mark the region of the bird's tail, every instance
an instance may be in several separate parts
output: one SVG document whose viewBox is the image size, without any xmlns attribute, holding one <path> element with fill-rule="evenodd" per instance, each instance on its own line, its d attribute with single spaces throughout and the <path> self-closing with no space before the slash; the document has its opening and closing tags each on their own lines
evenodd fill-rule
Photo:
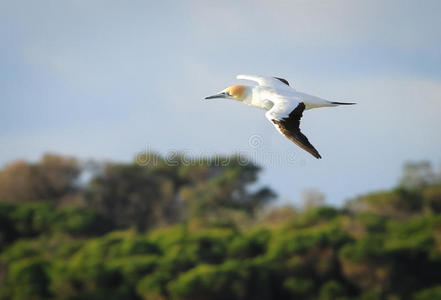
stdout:
<svg viewBox="0 0 441 300">
<path fill-rule="evenodd" d="M 331 104 L 336 105 L 353 105 L 358 103 L 356 103 L 342 102 L 331 102 Z"/>
</svg>

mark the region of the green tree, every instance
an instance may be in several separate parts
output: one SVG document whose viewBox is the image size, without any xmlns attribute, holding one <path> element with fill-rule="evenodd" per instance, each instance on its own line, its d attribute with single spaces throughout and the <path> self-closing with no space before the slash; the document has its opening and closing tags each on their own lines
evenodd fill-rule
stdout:
<svg viewBox="0 0 441 300">
<path fill-rule="evenodd" d="M 168 210 L 173 210 L 177 203 L 176 194 L 174 182 L 165 176 L 161 176 L 160 171 L 149 168 L 140 166 L 136 164 L 108 164 L 105 168 L 104 172 L 93 179 L 92 180 L 86 192 L 87 203 L 103 215 L 115 221 L 116 225 L 122 227 L 136 226 L 138 229 L 142 230 L 172 221 L 167 218 L 168 215 L 174 216 Z"/>
<path fill-rule="evenodd" d="M 0 296 L 5 298 L 3 299 L 22 300 L 39 300 L 48 299 L 50 295 L 49 288 L 50 281 L 47 273 L 48 263 L 38 259 L 30 258 L 32 259 L 25 259 L 14 262 L 9 267 L 8 275 L 5 286 L 3 286 L 3 290 Z"/>
<path fill-rule="evenodd" d="M 206 180 L 193 183 L 185 188 L 180 194 L 188 207 L 190 217 L 223 217 L 224 210 L 239 210 L 253 216 L 262 208 L 275 198 L 274 192 L 267 187 L 261 187 L 254 191 L 250 191 L 250 187 L 257 182 L 260 167 L 250 162 L 244 164 L 239 157 L 233 156 L 222 160 L 229 162 L 224 165 L 218 165 L 213 161 L 208 161 L 208 166 L 211 170 L 210 175 Z"/>
</svg>

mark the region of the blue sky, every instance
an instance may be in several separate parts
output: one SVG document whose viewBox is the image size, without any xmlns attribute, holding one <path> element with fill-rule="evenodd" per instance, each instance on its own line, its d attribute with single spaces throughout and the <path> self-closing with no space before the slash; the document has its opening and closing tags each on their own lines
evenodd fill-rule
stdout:
<svg viewBox="0 0 441 300">
<path fill-rule="evenodd" d="M 276 189 L 282 202 L 299 200 L 302 189 L 315 187 L 324 192 L 329 202 L 337 204 L 366 191 L 387 188 L 395 184 L 404 161 L 428 159 L 438 166 L 441 161 L 441 1 L 295 1 L 0 1 L 0 165 L 19 159 L 35 160 L 48 151 L 88 158 L 130 161 L 139 152 L 149 149 L 165 153 L 181 150 L 190 155 L 247 153 L 263 166 L 262 182 Z M 240 73 L 260 74 L 287 78 L 296 89 L 335 101 L 356 101 L 358 106 L 311 110 L 304 114 L 302 129 L 323 156 L 323 160 L 316 160 L 277 133 L 262 111 L 228 101 L 202 101 L 203 97 L 236 83 L 235 75 Z M 253 148 L 248 141 L 258 135 L 259 146 Z"/>
</svg>

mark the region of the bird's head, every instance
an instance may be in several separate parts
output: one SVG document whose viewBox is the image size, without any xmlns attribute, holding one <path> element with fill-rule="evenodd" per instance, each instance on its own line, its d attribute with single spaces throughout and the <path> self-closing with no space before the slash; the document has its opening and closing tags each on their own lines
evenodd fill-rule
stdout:
<svg viewBox="0 0 441 300">
<path fill-rule="evenodd" d="M 217 94 L 212 96 L 205 97 L 205 99 L 214 99 L 218 98 L 231 99 L 241 101 L 245 100 L 249 93 L 249 87 L 242 85 L 235 85 L 228 87 Z"/>
</svg>

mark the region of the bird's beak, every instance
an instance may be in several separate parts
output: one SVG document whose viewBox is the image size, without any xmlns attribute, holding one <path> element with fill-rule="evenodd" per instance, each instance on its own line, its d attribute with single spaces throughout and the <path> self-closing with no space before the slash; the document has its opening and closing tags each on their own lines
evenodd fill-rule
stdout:
<svg viewBox="0 0 441 300">
<path fill-rule="evenodd" d="M 220 93 L 218 94 L 206 97 L 205 98 L 206 100 L 210 99 L 223 98 L 227 98 L 226 95 L 227 97 L 226 93 Z"/>
</svg>

